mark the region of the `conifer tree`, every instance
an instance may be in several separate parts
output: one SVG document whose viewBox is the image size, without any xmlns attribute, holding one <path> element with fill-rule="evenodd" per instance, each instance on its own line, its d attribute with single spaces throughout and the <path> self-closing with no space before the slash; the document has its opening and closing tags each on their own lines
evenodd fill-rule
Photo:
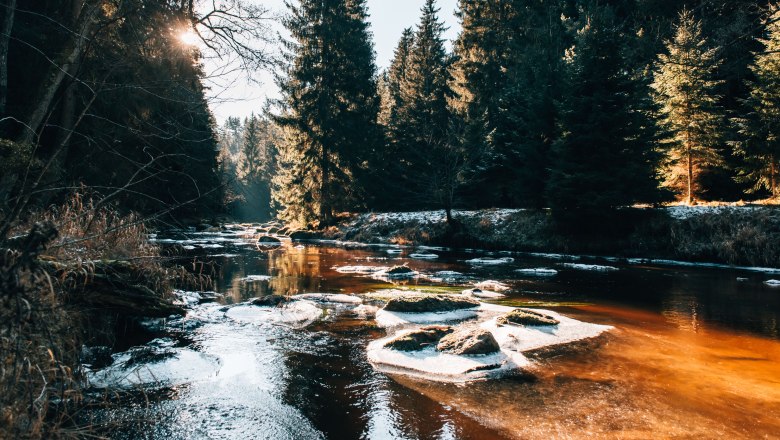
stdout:
<svg viewBox="0 0 780 440">
<path fill-rule="evenodd" d="M 554 143 L 548 194 L 551 208 L 558 211 L 574 210 L 595 212 L 643 202 L 658 200 L 659 182 L 655 171 L 658 163 L 656 130 L 650 113 L 652 106 L 646 83 L 632 75 L 622 50 L 622 42 L 630 37 L 619 24 L 611 7 L 592 4 L 585 11 L 582 25 L 577 31 L 574 46 L 567 56 L 567 84 L 560 110 L 560 138 Z"/>
<path fill-rule="evenodd" d="M 722 128 L 716 88 L 720 82 L 714 78 L 719 64 L 716 49 L 707 47 L 709 42 L 702 36 L 701 23 L 695 20 L 690 12 L 686 10 L 680 13 L 674 38 L 666 43 L 667 53 L 660 54 L 656 63 L 653 86 L 663 119 L 663 123 L 671 134 L 668 140 L 669 163 L 666 172 L 666 185 L 683 193 L 687 203 L 692 204 L 700 192 L 699 175 L 702 170 L 722 164 L 722 158 L 717 148 Z"/>
<path fill-rule="evenodd" d="M 504 149 L 490 141 L 499 123 L 500 96 L 506 92 L 507 80 L 510 75 L 509 68 L 513 61 L 510 51 L 513 42 L 521 32 L 518 26 L 517 7 L 520 1 L 488 0 L 460 0 L 458 12 L 462 28 L 455 45 L 455 61 L 453 67 L 453 87 L 459 98 L 453 101 L 455 114 L 463 121 L 463 132 L 460 140 L 468 156 L 470 171 L 471 190 L 470 198 L 485 203 L 507 204 L 507 197 L 501 195 L 492 197 L 498 186 L 496 180 L 507 177 L 505 166 Z"/>
<path fill-rule="evenodd" d="M 779 197 L 778 182 L 780 170 L 780 111 L 780 6 L 773 5 L 768 15 L 765 38 L 761 40 L 764 49 L 755 55 L 755 61 L 750 67 L 755 76 L 755 80 L 749 83 L 750 95 L 747 101 L 750 113 L 745 117 L 737 120 L 743 139 L 737 143 L 737 152 L 746 158 L 746 163 L 739 172 L 737 179 L 752 184 L 752 191 L 767 190 L 771 197 Z"/>
<path fill-rule="evenodd" d="M 495 126 L 489 137 L 489 145 L 493 154 L 484 172 L 488 186 L 494 188 L 500 205 L 539 208 L 545 207 L 545 190 L 548 179 L 551 147 L 557 135 L 558 110 L 556 104 L 560 97 L 564 71 L 562 61 L 566 44 L 566 35 L 562 19 L 563 11 L 559 2 L 542 2 L 525 0 L 516 2 L 518 11 L 515 15 L 515 22 L 506 24 L 516 30 L 509 46 L 506 87 L 497 94 L 497 112 Z"/>
<path fill-rule="evenodd" d="M 280 208 L 279 214 L 283 220 L 300 225 L 313 223 L 330 224 L 338 210 L 355 208 L 360 202 L 360 181 L 371 178 L 366 165 L 381 139 L 377 121 L 379 106 L 376 87 L 374 57 L 367 21 L 366 0 L 302 0 L 299 5 L 287 3 L 292 15 L 284 22 L 293 39 L 288 45 L 288 68 L 285 76 L 279 82 L 283 97 L 281 114 L 275 119 L 283 129 L 284 141 L 281 148 L 279 166 L 284 169 L 275 178 L 274 199 Z"/>
<path fill-rule="evenodd" d="M 451 159 L 459 155 L 452 149 L 456 147 L 450 138 L 449 126 L 451 121 L 448 101 L 454 95 L 449 85 L 451 60 L 445 49 L 443 35 L 445 28 L 437 15 L 438 11 L 434 0 L 426 0 L 422 10 L 421 20 L 417 27 L 403 73 L 398 85 L 398 99 L 391 128 L 391 138 L 397 150 L 396 165 L 398 170 L 395 181 L 401 181 L 402 199 L 413 202 L 416 207 L 440 205 L 443 199 L 438 196 L 444 193 L 453 194 L 442 187 L 453 184 L 454 179 L 442 179 L 438 174 L 445 162 L 460 164 L 459 160 Z M 403 45 L 409 40 L 406 32 L 399 47 L 399 54 L 403 53 Z M 397 61 L 401 61 L 403 57 L 397 56 Z"/>
</svg>

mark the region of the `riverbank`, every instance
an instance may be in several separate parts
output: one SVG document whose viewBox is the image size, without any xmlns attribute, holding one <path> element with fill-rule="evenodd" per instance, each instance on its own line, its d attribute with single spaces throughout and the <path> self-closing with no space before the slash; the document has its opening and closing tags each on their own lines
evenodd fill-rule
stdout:
<svg viewBox="0 0 780 440">
<path fill-rule="evenodd" d="M 368 213 L 351 216 L 323 233 L 324 238 L 369 243 L 390 243 L 406 245 L 427 245 L 514 251 L 599 255 L 611 257 L 665 259 L 747 266 L 780 267 L 780 208 L 773 206 L 675 206 L 655 209 L 630 208 L 619 211 L 616 215 L 594 221 L 571 219 L 564 223 L 554 218 L 549 211 L 499 209 L 454 212 L 455 224 L 448 225 L 443 211 L 430 211 L 398 213 Z"/>
</svg>

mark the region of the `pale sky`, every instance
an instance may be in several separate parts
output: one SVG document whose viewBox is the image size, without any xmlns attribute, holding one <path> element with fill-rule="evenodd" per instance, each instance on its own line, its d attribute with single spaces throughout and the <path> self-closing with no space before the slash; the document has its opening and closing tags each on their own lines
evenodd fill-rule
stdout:
<svg viewBox="0 0 780 440">
<path fill-rule="evenodd" d="M 254 77 L 263 84 L 249 83 L 244 75 L 235 73 L 220 75 L 214 81 L 207 81 L 212 109 L 220 126 L 228 116 L 247 117 L 251 112 L 260 113 L 267 98 L 277 98 L 278 92 L 270 72 L 257 72 Z M 376 54 L 376 61 L 379 68 L 384 69 L 389 65 L 396 45 L 404 28 L 416 26 L 424 0 L 367 0 Z M 459 23 L 454 15 L 457 5 L 457 0 L 437 0 L 437 4 L 440 9 L 439 16 L 448 28 L 444 38 L 450 42 L 456 38 L 459 31 Z M 285 13 L 284 0 L 253 0 L 276 13 Z M 208 74 L 212 74 L 219 69 L 217 65 L 207 62 L 206 69 Z"/>
</svg>

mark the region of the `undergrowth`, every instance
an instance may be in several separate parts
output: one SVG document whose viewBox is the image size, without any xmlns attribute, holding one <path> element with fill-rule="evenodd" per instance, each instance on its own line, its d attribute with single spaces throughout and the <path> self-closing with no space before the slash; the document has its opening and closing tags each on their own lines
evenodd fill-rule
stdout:
<svg viewBox="0 0 780 440">
<path fill-rule="evenodd" d="M 61 205 L 33 213 L 13 229 L 9 239 L 0 240 L 0 439 L 79 438 L 94 435 L 79 419 L 79 410 L 83 405 L 84 376 L 80 366 L 79 353 L 83 342 L 97 339 L 110 340 L 123 314 L 169 313 L 171 306 L 166 298 L 175 287 L 201 289 L 210 287 L 209 276 L 166 263 L 159 248 L 150 243 L 145 220 L 133 213 L 123 213 L 110 204 L 102 205 L 91 196 L 76 193 Z M 138 304 L 134 303 L 139 296 L 143 301 Z M 124 289 L 132 294 L 123 297 Z"/>
</svg>

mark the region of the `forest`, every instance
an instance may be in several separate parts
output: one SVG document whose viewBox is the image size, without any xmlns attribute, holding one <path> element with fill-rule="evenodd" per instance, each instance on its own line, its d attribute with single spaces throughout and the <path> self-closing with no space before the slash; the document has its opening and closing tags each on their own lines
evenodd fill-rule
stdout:
<svg viewBox="0 0 780 440">
<path fill-rule="evenodd" d="M 440 210 L 454 229 L 458 210 L 521 209 L 578 228 L 582 218 L 616 217 L 622 209 L 729 202 L 775 205 L 780 197 L 780 5 L 762 0 L 459 0 L 456 14 L 461 28 L 456 40 L 448 43 L 436 0 L 421 0 L 418 21 L 403 31 L 388 69 L 378 69 L 366 0 L 288 0 L 280 18 L 256 2 L 241 0 L 0 0 L 0 363 L 0 438 L 68 437 L 82 422 L 72 415 L 79 404 L 78 354 L 74 349 L 82 340 L 103 341 L 138 315 L 166 316 L 180 309 L 159 298 L 159 291 L 211 283 L 203 262 L 182 260 L 146 240 L 162 228 L 217 228 L 230 221 L 279 221 L 286 230 L 327 230 L 357 213 Z M 249 118 L 230 117 L 219 125 L 212 113 L 206 59 L 247 74 L 272 71 L 281 97 L 259 103 Z M 724 244 L 740 263 L 771 264 L 778 256 L 774 247 L 757 238 L 753 249 Z M 729 257 L 706 249 L 695 256 L 732 262 Z M 277 36 L 269 23 L 279 19 L 287 34 Z M 84 289 L 89 282 L 101 286 L 94 293 Z"/>
<path fill-rule="evenodd" d="M 585 212 L 678 201 L 689 204 L 705 201 L 769 200 L 777 198 L 778 154 L 775 131 L 780 33 L 776 6 L 759 2 L 567 1 L 460 1 L 458 15 L 463 27 L 451 53 L 447 51 L 435 1 L 426 1 L 417 25 L 404 30 L 388 70 L 376 71 L 364 4 L 304 2 L 292 8 L 285 25 L 292 34 L 278 80 L 284 97 L 260 115 L 264 142 L 261 156 L 254 153 L 257 142 L 248 143 L 247 153 L 235 154 L 236 120 L 225 122 L 221 151 L 233 151 L 228 162 L 257 170 L 265 194 L 254 200 L 272 200 L 272 210 L 281 220 L 301 226 L 331 225 L 339 212 L 503 207 Z"/>
</svg>

